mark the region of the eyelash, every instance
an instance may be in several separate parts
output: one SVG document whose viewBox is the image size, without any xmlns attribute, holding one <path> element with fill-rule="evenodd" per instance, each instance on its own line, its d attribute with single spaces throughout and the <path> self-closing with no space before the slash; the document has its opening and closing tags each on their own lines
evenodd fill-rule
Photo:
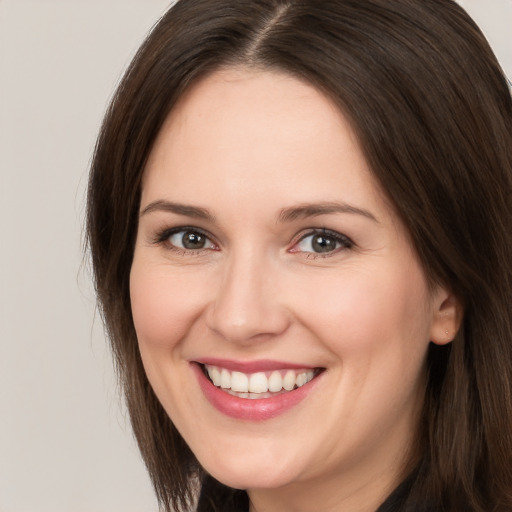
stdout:
<svg viewBox="0 0 512 512">
<path fill-rule="evenodd" d="M 187 226 L 178 227 L 169 229 L 165 229 L 157 233 L 153 241 L 156 245 L 164 245 L 167 249 L 184 256 L 193 255 L 200 255 L 207 251 L 211 250 L 210 248 L 190 249 L 178 247 L 171 243 L 169 240 L 173 235 L 180 233 L 188 233 L 198 235 L 209 241 L 214 245 L 215 245 L 212 241 L 212 236 L 206 232 L 195 227 Z"/>
<path fill-rule="evenodd" d="M 349 237 L 340 233 L 325 228 L 317 229 L 311 229 L 297 238 L 289 252 L 294 253 L 302 253 L 309 259 L 326 258 L 330 257 L 340 252 L 340 250 L 345 250 L 353 248 L 355 244 Z M 154 244 L 167 246 L 166 248 L 183 256 L 194 255 L 198 256 L 213 248 L 209 248 L 190 249 L 178 247 L 169 241 L 172 236 L 181 233 L 188 233 L 198 235 L 203 237 L 216 247 L 216 245 L 212 240 L 213 237 L 206 232 L 195 227 L 187 226 L 183 226 L 169 229 L 165 229 L 157 233 L 153 241 Z M 301 251 L 294 248 L 306 240 L 306 239 L 314 236 L 323 237 L 333 240 L 335 244 L 335 249 L 324 253 L 309 251 Z"/>
<path fill-rule="evenodd" d="M 349 237 L 337 232 L 323 228 L 321 229 L 312 229 L 300 236 L 298 240 L 294 244 L 290 252 L 295 253 L 301 252 L 307 255 L 308 259 L 327 258 L 335 255 L 343 250 L 352 249 L 355 244 Z M 310 237 L 314 237 L 314 236 L 327 238 L 335 241 L 335 247 L 332 251 L 330 251 L 323 253 L 308 251 L 301 251 L 292 249 Z M 337 244 L 340 247 L 336 247 Z"/>
</svg>

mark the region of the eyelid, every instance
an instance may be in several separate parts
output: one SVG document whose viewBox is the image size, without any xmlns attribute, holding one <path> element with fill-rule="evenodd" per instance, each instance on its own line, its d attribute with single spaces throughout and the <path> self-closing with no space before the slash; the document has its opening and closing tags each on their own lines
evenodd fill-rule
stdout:
<svg viewBox="0 0 512 512">
<path fill-rule="evenodd" d="M 177 226 L 172 228 L 165 228 L 157 231 L 152 240 L 152 244 L 165 244 L 172 235 L 182 232 L 191 232 L 199 234 L 203 236 L 211 242 L 214 246 L 219 247 L 213 236 L 207 231 L 196 226 Z M 169 248 L 178 251 L 189 251 L 197 254 L 203 251 L 212 250 L 211 248 L 195 249 L 186 249 L 172 245 L 173 244 L 168 243 Z"/>
<path fill-rule="evenodd" d="M 296 237 L 290 250 L 289 251 L 293 253 L 303 253 L 309 256 L 313 255 L 316 257 L 328 257 L 337 254 L 341 251 L 353 248 L 355 244 L 348 236 L 333 230 L 325 228 L 311 228 L 304 232 L 303 232 Z M 315 235 L 324 235 L 332 238 L 342 246 L 330 251 L 323 253 L 311 251 L 301 251 L 297 249 L 294 250 L 302 241 L 309 237 Z"/>
<path fill-rule="evenodd" d="M 184 254 L 193 254 L 197 255 L 207 251 L 215 250 L 219 250 L 219 245 L 216 241 L 214 236 L 210 234 L 207 230 L 194 226 L 174 226 L 176 227 L 160 229 L 156 232 L 151 241 L 154 245 L 166 245 L 168 249 L 177 252 Z M 356 245 L 346 234 L 325 228 L 309 228 L 294 237 L 291 248 L 287 251 L 293 253 L 304 254 L 311 258 L 311 256 L 324 258 L 337 254 L 341 251 L 350 249 Z M 205 237 L 215 248 L 209 247 L 197 249 L 189 249 L 177 246 L 169 242 L 169 238 L 174 235 L 182 232 L 190 232 L 199 234 Z M 324 253 L 320 252 L 299 250 L 297 247 L 302 241 L 309 237 L 316 235 L 322 235 L 333 238 L 340 246 L 330 251 Z"/>
</svg>

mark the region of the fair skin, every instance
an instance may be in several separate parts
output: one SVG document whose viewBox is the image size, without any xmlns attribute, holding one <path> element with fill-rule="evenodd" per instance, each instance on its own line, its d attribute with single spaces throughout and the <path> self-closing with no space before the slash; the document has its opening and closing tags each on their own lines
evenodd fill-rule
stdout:
<svg viewBox="0 0 512 512">
<path fill-rule="evenodd" d="M 448 291 L 439 286 L 431 292 L 404 228 L 374 179 L 347 121 L 328 99 L 311 86 L 284 74 L 230 68 L 215 73 L 192 87 L 168 117 L 153 148 L 144 174 L 138 232 L 130 281 L 133 316 L 145 370 L 159 400 L 204 468 L 225 485 L 248 490 L 252 512 L 311 511 L 373 512 L 404 476 L 404 465 L 418 422 L 425 380 L 425 359 L 429 342 L 445 343 L 451 340 L 457 325 L 457 306 Z M 251 406 L 275 395 L 267 391 L 253 401 L 215 386 L 203 375 L 201 362 L 215 358 L 226 361 L 249 374 L 264 361 L 312 371 L 313 380 L 287 396 L 305 396 L 289 407 L 278 395 L 276 410 L 269 416 L 252 414 Z M 226 410 L 207 398 L 208 392 L 217 393 Z M 237 416 L 240 400 L 248 416 Z"/>
</svg>

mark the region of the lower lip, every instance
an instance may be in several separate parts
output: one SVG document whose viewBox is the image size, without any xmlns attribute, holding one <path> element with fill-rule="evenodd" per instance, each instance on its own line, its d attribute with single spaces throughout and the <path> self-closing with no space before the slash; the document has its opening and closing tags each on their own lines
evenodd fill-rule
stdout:
<svg viewBox="0 0 512 512">
<path fill-rule="evenodd" d="M 197 377 L 201 389 L 207 399 L 217 410 L 225 415 L 239 420 L 260 421 L 271 419 L 280 415 L 299 404 L 313 389 L 318 378 L 316 378 L 297 389 L 268 398 L 256 399 L 246 399 L 237 397 L 229 394 L 214 385 L 205 375 L 201 367 L 197 363 L 192 363 L 192 367 Z"/>
</svg>

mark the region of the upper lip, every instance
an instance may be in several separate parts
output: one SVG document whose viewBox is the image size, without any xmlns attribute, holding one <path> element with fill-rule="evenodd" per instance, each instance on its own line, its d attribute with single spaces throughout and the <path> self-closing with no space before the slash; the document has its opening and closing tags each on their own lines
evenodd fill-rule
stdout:
<svg viewBox="0 0 512 512">
<path fill-rule="evenodd" d="M 236 371 L 248 374 L 260 372 L 291 369 L 292 370 L 304 370 L 319 368 L 315 366 L 294 363 L 274 360 L 262 360 L 243 361 L 227 359 L 214 358 L 204 357 L 206 358 L 195 359 L 193 362 L 203 365 L 209 365 L 224 368 L 231 371 Z"/>
</svg>

